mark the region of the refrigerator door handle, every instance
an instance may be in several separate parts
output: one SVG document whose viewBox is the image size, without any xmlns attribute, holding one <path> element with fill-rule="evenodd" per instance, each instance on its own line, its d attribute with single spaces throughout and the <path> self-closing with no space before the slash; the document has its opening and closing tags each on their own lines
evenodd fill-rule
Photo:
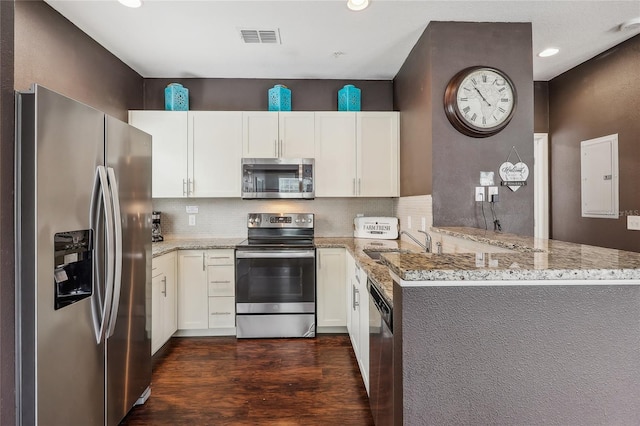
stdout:
<svg viewBox="0 0 640 426">
<path fill-rule="evenodd" d="M 90 227 L 96 234 L 96 241 L 100 238 L 96 230 L 99 229 L 99 219 L 100 207 L 102 206 L 105 216 L 105 236 L 107 245 L 107 249 L 105 277 L 100 276 L 99 269 L 100 271 L 98 255 L 94 256 L 94 276 L 92 304 L 92 315 L 96 340 L 97 345 L 101 343 L 105 337 L 106 327 L 108 325 L 113 295 L 113 289 L 114 257 L 112 253 L 114 250 L 114 235 L 111 200 L 106 191 L 108 184 L 107 173 L 104 166 L 97 166 L 92 193 L 90 212 Z M 104 279 L 105 296 L 103 301 L 100 292 L 101 286 L 98 284 Z M 95 244 L 96 248 L 101 244 Z"/>
<path fill-rule="evenodd" d="M 107 167 L 107 175 L 109 183 L 109 190 L 111 198 L 113 213 L 112 217 L 113 223 L 115 250 L 114 257 L 113 294 L 112 303 L 110 308 L 111 312 L 109 319 L 109 323 L 106 336 L 108 338 L 114 334 L 117 317 L 121 291 L 122 275 L 122 228 L 121 213 L 119 199 L 119 191 L 116 176 L 113 168 Z"/>
</svg>

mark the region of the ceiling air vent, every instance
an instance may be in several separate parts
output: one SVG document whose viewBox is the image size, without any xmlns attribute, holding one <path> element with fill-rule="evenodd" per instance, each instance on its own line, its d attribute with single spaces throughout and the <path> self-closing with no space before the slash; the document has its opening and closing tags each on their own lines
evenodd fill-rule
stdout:
<svg viewBox="0 0 640 426">
<path fill-rule="evenodd" d="M 245 43 L 272 44 L 280 44 L 279 30 L 267 30 L 245 29 L 241 29 L 240 32 L 242 38 Z"/>
</svg>

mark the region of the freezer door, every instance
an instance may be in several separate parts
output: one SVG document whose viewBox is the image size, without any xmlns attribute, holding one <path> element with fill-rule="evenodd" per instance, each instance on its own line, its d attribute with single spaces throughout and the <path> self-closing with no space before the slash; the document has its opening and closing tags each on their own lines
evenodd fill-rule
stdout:
<svg viewBox="0 0 640 426">
<path fill-rule="evenodd" d="M 114 194 L 114 202 L 119 205 L 120 214 L 116 221 L 121 227 L 121 279 L 113 299 L 116 304 L 111 312 L 111 321 L 107 333 L 107 426 L 117 425 L 151 383 L 151 306 L 151 211 L 151 136 L 121 121 L 106 116 L 106 167 L 110 174 L 110 184 Z"/>
<path fill-rule="evenodd" d="M 103 163 L 104 115 L 98 111 L 36 85 L 33 93 L 18 96 L 17 186 L 17 235 L 19 320 L 19 397 L 21 424 L 55 424 L 104 425 L 104 345 L 97 345 L 91 303 L 97 293 L 90 280 L 102 266 L 87 260 L 95 255 L 90 248 L 96 244 L 96 235 L 90 228 L 90 201 L 96 166 Z M 90 297 L 79 296 L 73 301 L 56 305 L 56 299 L 75 292 L 91 293 Z"/>
</svg>

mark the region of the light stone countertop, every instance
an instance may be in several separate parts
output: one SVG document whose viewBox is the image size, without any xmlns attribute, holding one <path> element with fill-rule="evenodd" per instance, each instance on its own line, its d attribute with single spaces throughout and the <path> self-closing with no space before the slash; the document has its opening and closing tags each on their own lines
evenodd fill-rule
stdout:
<svg viewBox="0 0 640 426">
<path fill-rule="evenodd" d="M 483 253 L 433 254 L 429 253 L 415 254 L 388 254 L 383 257 L 383 261 L 395 275 L 405 281 L 527 281 L 570 280 L 603 281 L 636 280 L 640 279 L 640 253 L 536 238 L 463 227 L 444 227 L 431 229 L 435 232 L 513 250 L 517 253 Z"/>
<path fill-rule="evenodd" d="M 381 291 L 387 301 L 393 303 L 393 285 L 391 272 L 405 282 L 425 282 L 462 281 L 483 281 L 490 285 L 500 282 L 563 281 L 569 284 L 576 284 L 579 280 L 591 283 L 627 280 L 640 280 L 640 253 L 591 246 L 488 231 L 474 228 L 452 227 L 435 228 L 431 231 L 477 242 L 514 250 L 514 253 L 469 253 L 443 254 L 425 253 L 415 244 L 399 240 L 360 239 L 349 237 L 318 237 L 314 240 L 317 248 L 346 248 Z M 175 239 L 153 244 L 153 257 L 175 250 L 194 249 L 232 249 L 245 239 L 237 238 Z M 383 255 L 379 264 L 364 253 L 363 249 L 390 250 L 407 250 L 413 253 L 391 253 Z"/>
<path fill-rule="evenodd" d="M 204 238 L 182 239 L 172 239 L 161 242 L 156 242 L 152 243 L 152 256 L 155 257 L 177 250 L 196 250 L 219 249 L 235 249 L 236 246 L 247 238 L 237 237 L 239 238 Z"/>
<path fill-rule="evenodd" d="M 316 237 L 314 241 L 316 248 L 345 248 L 352 254 L 355 260 L 359 265 L 375 283 L 389 303 L 392 303 L 393 282 L 387 266 L 377 263 L 363 252 L 364 249 L 391 250 L 397 249 L 415 251 L 421 251 L 420 247 L 408 242 L 397 240 L 360 239 L 349 237 Z M 153 258 L 176 250 L 232 249 L 246 239 L 242 237 L 236 238 L 205 238 L 183 239 L 172 239 L 152 244 Z"/>
</svg>

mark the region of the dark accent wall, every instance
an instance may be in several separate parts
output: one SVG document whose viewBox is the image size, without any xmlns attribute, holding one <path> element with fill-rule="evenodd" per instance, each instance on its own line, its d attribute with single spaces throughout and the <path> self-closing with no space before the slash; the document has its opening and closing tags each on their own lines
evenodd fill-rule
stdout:
<svg viewBox="0 0 640 426">
<path fill-rule="evenodd" d="M 15 90 L 28 90 L 34 82 L 96 108 L 127 122 L 129 109 L 141 109 L 143 105 L 143 81 L 142 77 L 53 9 L 42 1 L 22 1 L 15 2 Z"/>
<path fill-rule="evenodd" d="M 361 89 L 361 110 L 366 111 L 393 111 L 393 82 L 381 80 L 315 80 L 293 79 L 215 79 L 211 78 L 171 79 L 146 78 L 144 82 L 144 109 L 153 110 L 164 110 L 164 89 L 170 83 L 179 83 L 189 89 L 189 109 L 194 110 L 264 111 L 268 111 L 268 89 L 277 84 L 283 84 L 292 90 L 292 111 L 337 111 L 337 91 L 347 84 L 352 84 Z"/>
<path fill-rule="evenodd" d="M 551 218 L 552 238 L 562 240 L 640 252 L 640 232 L 626 230 L 626 215 L 640 215 L 640 34 L 632 38 L 551 80 L 549 84 L 550 139 L 551 165 Z M 581 218 L 580 147 L 580 141 L 618 133 L 619 155 L 619 199 L 620 217 L 616 219 Z"/>
<path fill-rule="evenodd" d="M 544 81 L 534 81 L 534 133 L 549 133 L 549 83 Z"/>
<path fill-rule="evenodd" d="M 14 81 L 14 1 L 0 1 L 0 201 L 0 270 L 0 425 L 16 425 L 15 396 L 15 298 L 14 265 L 14 208 L 13 204 L 14 164 L 14 97 L 13 93 Z"/>
<path fill-rule="evenodd" d="M 479 184 L 480 171 L 494 171 L 496 185 L 501 184 L 497 169 L 509 156 L 511 148 L 515 146 L 521 158 L 529 167 L 528 184 L 514 192 L 504 186 L 499 188 L 500 201 L 495 206 L 495 212 L 501 223 L 503 231 L 527 235 L 533 235 L 533 123 L 534 109 L 531 23 L 487 23 L 431 22 L 396 77 L 395 107 L 401 112 L 401 195 L 418 195 L 431 193 L 433 197 L 434 226 L 461 226 L 484 227 L 482 204 L 474 202 L 474 187 Z M 444 91 L 449 80 L 460 70 L 476 64 L 498 68 L 511 77 L 515 84 L 518 98 L 517 109 L 509 125 L 495 136 L 484 138 L 468 137 L 455 130 L 446 117 L 443 106 Z M 489 204 L 485 202 L 484 210 L 488 225 L 492 228 Z M 429 164 L 431 176 L 430 186 L 425 173 L 429 173 Z M 517 157 L 511 155 L 511 162 L 517 162 Z"/>
<path fill-rule="evenodd" d="M 431 99 L 432 85 L 430 39 L 429 32 L 425 31 L 411 51 L 394 80 L 394 108 L 400 112 L 400 132 L 401 136 L 400 163 L 400 188 L 401 196 L 423 195 L 432 193 L 432 104 Z"/>
</svg>

